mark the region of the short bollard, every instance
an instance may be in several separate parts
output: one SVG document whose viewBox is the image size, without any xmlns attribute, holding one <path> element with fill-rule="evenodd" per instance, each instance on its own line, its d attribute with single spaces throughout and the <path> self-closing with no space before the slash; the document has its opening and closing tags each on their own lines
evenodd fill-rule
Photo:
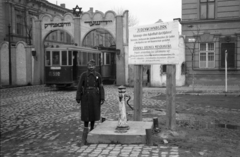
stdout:
<svg viewBox="0 0 240 157">
<path fill-rule="evenodd" d="M 84 127 L 83 133 L 82 136 L 81 146 L 85 145 L 87 140 L 87 136 L 89 132 L 89 128 L 88 127 Z"/>
<path fill-rule="evenodd" d="M 153 144 L 152 133 L 152 129 L 146 129 L 146 145 L 148 146 L 152 146 Z"/>
</svg>

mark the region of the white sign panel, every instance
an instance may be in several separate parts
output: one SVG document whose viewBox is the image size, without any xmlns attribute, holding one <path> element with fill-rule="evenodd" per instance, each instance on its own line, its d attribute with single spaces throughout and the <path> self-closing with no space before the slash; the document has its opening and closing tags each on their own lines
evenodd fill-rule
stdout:
<svg viewBox="0 0 240 157">
<path fill-rule="evenodd" d="M 134 64 L 138 65 L 147 64 L 174 64 L 178 63 L 178 53 L 179 33 L 178 35 L 179 28 L 178 30 L 179 25 L 178 21 L 173 21 L 175 22 L 162 23 L 158 23 L 151 25 L 129 28 L 129 64 Z"/>
</svg>

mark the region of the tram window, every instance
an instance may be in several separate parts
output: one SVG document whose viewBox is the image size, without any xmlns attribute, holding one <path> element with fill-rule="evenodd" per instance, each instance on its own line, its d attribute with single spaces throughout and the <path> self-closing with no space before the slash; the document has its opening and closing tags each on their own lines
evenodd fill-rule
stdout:
<svg viewBox="0 0 240 157">
<path fill-rule="evenodd" d="M 92 53 L 88 53 L 88 60 L 94 59 L 93 58 L 93 54 Z"/>
<path fill-rule="evenodd" d="M 79 52 L 78 55 L 79 56 L 78 59 L 78 65 L 86 65 L 86 60 L 85 62 L 86 58 L 86 53 L 84 52 Z"/>
<path fill-rule="evenodd" d="M 82 65 L 87 65 L 88 58 L 87 57 L 87 53 L 85 52 L 81 52 L 83 53 L 82 58 L 82 62 L 83 60 Z"/>
<path fill-rule="evenodd" d="M 95 61 L 97 66 L 98 64 L 99 66 L 98 61 L 98 54 L 93 54 L 93 58 Z"/>
<path fill-rule="evenodd" d="M 82 52 L 80 50 L 77 55 L 77 60 L 78 64 L 76 65 L 82 65 Z"/>
<path fill-rule="evenodd" d="M 45 64 L 46 66 L 50 66 L 51 65 L 50 60 L 50 51 L 46 51 L 45 58 Z"/>
<path fill-rule="evenodd" d="M 68 51 L 68 65 L 72 65 L 72 51 Z"/>
<path fill-rule="evenodd" d="M 83 52 L 80 51 L 78 54 L 78 65 L 83 65 Z"/>
<path fill-rule="evenodd" d="M 62 51 L 62 65 L 67 65 L 67 51 Z"/>
<path fill-rule="evenodd" d="M 60 65 L 60 58 L 59 51 L 54 51 L 52 52 L 53 58 L 53 63 L 52 61 L 53 65 Z"/>
<path fill-rule="evenodd" d="M 104 59 L 105 65 L 109 65 L 110 63 L 110 54 L 109 53 L 105 53 L 104 55 Z"/>
<path fill-rule="evenodd" d="M 112 52 L 111 57 L 111 64 L 115 64 L 116 60 L 115 62 L 115 56 Z"/>
</svg>

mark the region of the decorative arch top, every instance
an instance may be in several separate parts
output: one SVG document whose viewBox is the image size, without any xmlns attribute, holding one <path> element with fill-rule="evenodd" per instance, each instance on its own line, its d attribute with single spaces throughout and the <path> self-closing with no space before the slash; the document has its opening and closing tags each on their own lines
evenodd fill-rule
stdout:
<svg viewBox="0 0 240 157">
<path fill-rule="evenodd" d="M 104 13 L 100 11 L 96 11 L 96 12 L 92 14 L 88 12 L 84 12 L 81 16 L 82 21 L 83 20 L 87 19 L 87 20 L 102 19 L 108 19 L 110 17 L 113 19 L 115 19 L 117 15 L 114 11 L 110 10 Z"/>
<path fill-rule="evenodd" d="M 104 13 L 100 11 L 95 11 L 94 13 L 88 12 L 84 12 L 81 17 L 81 40 L 83 40 L 86 34 L 91 31 L 95 29 L 101 28 L 107 30 L 115 39 L 116 35 L 116 19 L 117 15 L 114 11 L 110 10 Z"/>
<path fill-rule="evenodd" d="M 22 41 L 18 41 L 16 44 L 16 47 L 21 44 L 22 45 L 25 47 L 27 47 L 27 46 L 26 42 Z"/>
<path fill-rule="evenodd" d="M 42 41 L 49 33 L 50 32 L 57 30 L 61 30 L 65 31 L 71 35 L 73 38 L 74 36 L 74 21 L 73 17 L 74 17 L 71 13 L 67 13 L 62 16 L 63 15 L 58 15 L 52 16 L 48 14 L 44 14 L 40 16 L 42 33 Z"/>
</svg>

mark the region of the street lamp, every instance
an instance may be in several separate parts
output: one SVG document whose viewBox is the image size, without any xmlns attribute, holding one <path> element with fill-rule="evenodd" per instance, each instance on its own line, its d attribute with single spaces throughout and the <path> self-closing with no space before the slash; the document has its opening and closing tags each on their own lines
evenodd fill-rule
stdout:
<svg viewBox="0 0 240 157">
<path fill-rule="evenodd" d="M 33 58 L 34 57 L 36 56 L 36 52 L 35 48 L 32 48 L 31 50 Z"/>
</svg>

